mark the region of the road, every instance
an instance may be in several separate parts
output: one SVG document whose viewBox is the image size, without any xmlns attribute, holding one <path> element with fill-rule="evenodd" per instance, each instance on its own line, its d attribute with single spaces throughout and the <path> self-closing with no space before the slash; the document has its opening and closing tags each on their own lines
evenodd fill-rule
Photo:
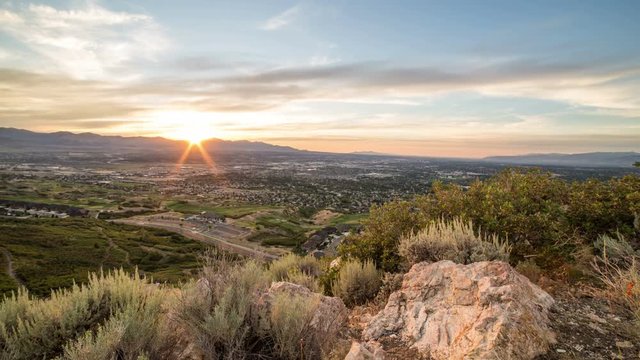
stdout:
<svg viewBox="0 0 640 360">
<path fill-rule="evenodd" d="M 119 219 L 112 222 L 125 224 L 163 229 L 177 233 L 189 238 L 215 246 L 222 250 L 258 259 L 267 260 L 274 260 L 279 256 L 256 249 L 231 242 L 219 236 L 211 235 L 207 233 L 223 233 L 237 238 L 243 236 L 244 232 L 237 228 L 224 224 L 220 224 L 216 225 L 210 229 L 202 226 L 195 226 L 186 222 L 182 227 L 178 224 L 169 221 L 138 219 Z"/>
</svg>

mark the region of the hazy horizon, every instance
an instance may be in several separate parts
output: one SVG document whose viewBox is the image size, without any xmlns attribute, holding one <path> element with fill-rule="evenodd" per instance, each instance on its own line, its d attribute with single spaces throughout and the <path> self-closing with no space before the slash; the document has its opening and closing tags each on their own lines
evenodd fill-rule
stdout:
<svg viewBox="0 0 640 360">
<path fill-rule="evenodd" d="M 403 155 L 476 158 L 496 155 L 640 151 L 640 47 L 636 38 L 640 31 L 640 3 L 635 1 L 603 2 L 594 1 L 538 2 L 489 1 L 485 2 L 377 1 L 240 1 L 236 2 L 186 1 L 181 2 L 139 1 L 56 0 L 52 1 L 6 1 L 0 7 L 0 125 L 40 132 L 66 131 L 129 136 L 160 136 L 173 139 L 213 138 L 258 141 L 312 151 L 345 152 L 370 151 Z"/>
</svg>

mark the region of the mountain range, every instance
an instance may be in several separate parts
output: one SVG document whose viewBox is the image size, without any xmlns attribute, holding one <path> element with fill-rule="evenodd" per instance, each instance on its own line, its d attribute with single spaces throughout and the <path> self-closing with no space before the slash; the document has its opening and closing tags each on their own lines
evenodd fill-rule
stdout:
<svg viewBox="0 0 640 360">
<path fill-rule="evenodd" d="M 187 145 L 188 141 L 174 140 L 159 137 L 141 137 L 105 136 L 92 133 L 75 133 L 63 131 L 50 133 L 41 133 L 21 129 L 0 127 L 0 152 L 28 152 L 32 153 L 45 152 L 89 152 L 112 153 L 166 153 L 183 152 Z M 640 152 L 592 152 L 576 154 L 562 154 L 556 153 L 485 157 L 482 161 L 501 164 L 555 166 L 604 167 L 632 167 L 634 163 L 640 161 Z M 295 154 L 309 152 L 286 146 L 281 146 L 260 142 L 242 140 L 238 141 L 230 141 L 218 139 L 203 140 L 202 145 L 209 153 L 258 152 L 273 152 Z M 400 156 L 367 151 L 350 153 L 353 155 Z"/>
<path fill-rule="evenodd" d="M 125 153 L 136 152 L 173 152 L 183 151 L 188 144 L 188 141 L 166 139 L 161 137 L 139 137 L 105 136 L 92 133 L 73 133 L 64 131 L 51 133 L 42 133 L 12 128 L 0 128 L 0 151 L 7 152 L 15 151 L 28 152 L 61 152 L 68 151 Z M 290 147 L 273 145 L 262 142 L 256 142 L 243 140 L 239 141 L 230 141 L 218 139 L 210 139 L 202 141 L 202 145 L 207 151 L 214 152 L 298 152 L 302 151 Z"/>
<path fill-rule="evenodd" d="M 485 161 L 504 164 L 525 165 L 558 166 L 591 167 L 632 167 L 634 163 L 640 161 L 640 153 L 636 152 L 593 152 L 589 153 L 567 154 L 552 153 L 546 154 L 534 154 L 511 156 L 495 156 L 484 158 Z"/>
</svg>

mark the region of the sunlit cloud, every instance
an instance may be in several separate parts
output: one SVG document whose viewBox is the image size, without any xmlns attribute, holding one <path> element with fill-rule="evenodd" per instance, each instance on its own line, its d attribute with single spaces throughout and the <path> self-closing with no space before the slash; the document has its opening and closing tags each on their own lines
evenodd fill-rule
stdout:
<svg viewBox="0 0 640 360">
<path fill-rule="evenodd" d="M 300 6 L 296 5 L 269 19 L 261 26 L 262 29 L 270 31 L 279 29 L 284 27 L 290 24 L 298 15 L 300 11 Z"/>
<path fill-rule="evenodd" d="M 108 78 L 116 70 L 122 70 L 122 66 L 134 59 L 154 59 L 167 45 L 167 39 L 162 35 L 162 31 L 152 18 L 146 15 L 112 11 L 102 7 L 93 2 L 85 2 L 81 8 L 69 10 L 57 9 L 47 5 L 31 4 L 22 6 L 15 10 L 0 9 L 0 30 L 18 40 L 41 58 L 36 60 L 24 59 L 27 63 L 32 61 L 41 69 L 52 71 L 60 71 L 80 79 Z"/>
<path fill-rule="evenodd" d="M 17 2 L 0 5 L 0 37 L 9 40 L 0 47 L 0 125 L 44 131 L 66 130 L 131 135 L 157 135 L 179 139 L 199 137 L 262 140 L 317 150 L 345 151 L 372 150 L 397 153 L 428 154 L 440 146 L 440 154 L 458 154 L 482 151 L 501 153 L 523 149 L 555 150 L 584 148 L 578 141 L 588 141 L 596 149 L 640 149 L 631 139 L 640 137 L 640 64 L 637 58 L 622 55 L 557 57 L 550 53 L 530 54 L 505 53 L 495 49 L 486 54 L 446 54 L 447 62 L 427 55 L 418 59 L 389 58 L 386 52 L 353 56 L 338 38 L 318 38 L 305 26 L 323 11 L 311 11 L 309 3 L 294 6 L 282 11 L 265 5 L 268 11 L 246 21 L 232 22 L 257 43 L 237 44 L 228 52 L 217 51 L 217 42 L 205 43 L 210 34 L 196 36 L 199 42 L 188 44 L 169 40 L 171 36 L 187 36 L 183 30 L 171 27 L 145 9 L 128 5 L 119 10 L 110 9 L 106 2 L 80 0 L 67 7 Z M 308 48 L 290 50 L 283 41 L 291 39 L 310 42 Z M 294 23 L 300 32 L 279 31 Z M 261 46 L 266 42 L 267 55 L 252 48 Z"/>
</svg>

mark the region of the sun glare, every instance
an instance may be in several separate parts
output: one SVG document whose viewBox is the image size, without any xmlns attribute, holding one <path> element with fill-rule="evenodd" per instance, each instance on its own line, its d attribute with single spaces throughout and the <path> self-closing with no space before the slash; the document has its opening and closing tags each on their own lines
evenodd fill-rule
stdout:
<svg viewBox="0 0 640 360">
<path fill-rule="evenodd" d="M 185 140 L 189 141 L 191 145 L 200 145 L 202 141 L 206 139 L 205 135 L 196 131 L 192 131 L 194 132 L 187 132 L 182 136 Z"/>
</svg>

